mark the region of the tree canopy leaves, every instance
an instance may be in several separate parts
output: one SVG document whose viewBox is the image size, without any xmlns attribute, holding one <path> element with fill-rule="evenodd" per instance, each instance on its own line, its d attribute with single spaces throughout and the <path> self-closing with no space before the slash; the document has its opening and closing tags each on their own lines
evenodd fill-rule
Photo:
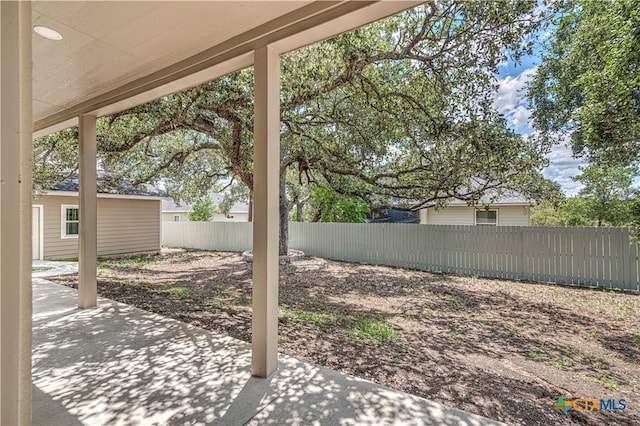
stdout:
<svg viewBox="0 0 640 426">
<path fill-rule="evenodd" d="M 191 210 L 187 213 L 189 221 L 202 221 L 207 222 L 211 220 L 215 211 L 215 206 L 211 198 L 207 197 L 202 199 L 195 202 L 192 206 Z"/>
<path fill-rule="evenodd" d="M 539 23 L 534 11 L 535 1 L 483 1 L 431 2 L 404 13 L 283 56 L 281 73 L 282 177 L 291 168 L 301 183 L 326 186 L 339 193 L 361 197 L 372 206 L 393 204 L 412 209 L 454 198 L 476 201 L 487 188 L 508 186 L 537 196 L 546 183 L 540 174 L 547 148 L 511 132 L 492 104 L 495 85 L 493 74 L 509 50 L 517 57 L 529 48 L 526 37 Z M 100 165 L 107 170 L 118 170 L 134 182 L 166 183 L 167 191 L 179 199 L 192 200 L 202 197 L 219 179 L 233 177 L 252 190 L 253 74 L 249 68 L 190 89 L 99 120 Z M 46 138 L 38 142 L 43 152 L 72 139 L 73 130 L 62 136 Z M 38 177 L 49 178 L 45 171 Z"/>
<path fill-rule="evenodd" d="M 536 74 L 528 89 L 533 110 L 534 125 L 543 137 L 557 139 L 569 134 L 575 154 L 585 154 L 603 161 L 613 162 L 624 165 L 638 160 L 640 155 L 640 0 L 617 0 L 605 1 L 583 0 L 567 0 L 554 3 L 555 16 L 551 38 Z"/>
<path fill-rule="evenodd" d="M 637 174 L 637 169 L 631 166 L 627 167 L 614 166 L 602 167 L 595 165 L 589 165 L 580 169 L 582 173 L 574 179 L 584 184 L 578 195 L 584 199 L 584 215 L 600 226 L 604 224 L 619 226 L 631 223 L 630 213 L 631 201 L 633 194 L 631 187 L 633 179 Z"/>
</svg>

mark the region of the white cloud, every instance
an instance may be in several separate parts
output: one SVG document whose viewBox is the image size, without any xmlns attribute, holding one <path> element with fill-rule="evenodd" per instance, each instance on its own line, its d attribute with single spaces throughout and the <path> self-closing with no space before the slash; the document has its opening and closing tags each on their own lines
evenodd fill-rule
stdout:
<svg viewBox="0 0 640 426">
<path fill-rule="evenodd" d="M 527 103 L 525 86 L 532 78 L 536 71 L 537 67 L 532 67 L 525 70 L 515 77 L 508 76 L 498 81 L 499 87 L 494 98 L 494 104 L 498 111 L 504 115 L 509 125 L 518 133 L 528 133 L 532 131 L 530 120 L 530 112 L 527 108 Z"/>
<path fill-rule="evenodd" d="M 572 178 L 580 174 L 579 166 L 584 166 L 584 160 L 574 158 L 570 147 L 568 143 L 568 136 L 564 143 L 554 146 L 548 156 L 550 164 L 543 172 L 544 176 L 560 184 L 566 195 L 571 196 L 576 195 L 578 191 L 582 188 L 582 184 L 575 182 Z"/>
<path fill-rule="evenodd" d="M 518 133 L 524 135 L 533 135 L 534 131 L 531 125 L 531 110 L 527 109 L 526 85 L 533 77 L 537 68 L 536 66 L 523 70 L 518 76 L 508 76 L 498 81 L 499 87 L 494 99 L 494 104 L 498 111 L 504 115 L 508 125 Z M 568 134 L 561 144 L 554 146 L 548 156 L 550 164 L 543 172 L 545 177 L 558 183 L 567 196 L 576 195 L 583 185 L 571 179 L 581 173 L 579 167 L 584 165 L 584 160 L 574 158 L 570 145 Z"/>
<path fill-rule="evenodd" d="M 494 105 L 505 117 L 509 126 L 518 133 L 525 135 L 534 134 L 531 124 L 531 110 L 527 109 L 526 85 L 532 78 L 536 71 L 536 66 L 525 70 L 515 77 L 508 76 L 498 81 L 499 87 L 494 99 Z M 561 144 L 554 146 L 548 156 L 550 164 L 543 172 L 545 177 L 558 183 L 567 196 L 576 195 L 583 185 L 571 179 L 580 173 L 579 166 L 584 165 L 584 161 L 573 157 L 568 135 Z"/>
<path fill-rule="evenodd" d="M 513 123 L 516 129 L 530 127 L 530 120 L 531 111 L 525 107 L 519 104 L 514 110 L 510 112 L 509 117 Z"/>
</svg>

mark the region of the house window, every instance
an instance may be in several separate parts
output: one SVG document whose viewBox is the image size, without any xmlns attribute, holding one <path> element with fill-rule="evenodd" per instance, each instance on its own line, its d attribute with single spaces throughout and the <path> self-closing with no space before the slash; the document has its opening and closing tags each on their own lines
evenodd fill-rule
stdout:
<svg viewBox="0 0 640 426">
<path fill-rule="evenodd" d="M 476 225 L 497 225 L 497 210 L 476 210 Z"/>
<path fill-rule="evenodd" d="M 62 205 L 62 209 L 61 213 L 62 217 L 61 232 L 61 238 L 77 238 L 79 231 L 79 211 L 78 206 Z"/>
<path fill-rule="evenodd" d="M 235 217 L 232 215 L 228 215 L 225 217 L 229 220 L 234 220 Z"/>
<path fill-rule="evenodd" d="M 179 215 L 175 215 L 174 218 L 174 222 L 178 222 L 180 221 L 180 217 Z"/>
</svg>

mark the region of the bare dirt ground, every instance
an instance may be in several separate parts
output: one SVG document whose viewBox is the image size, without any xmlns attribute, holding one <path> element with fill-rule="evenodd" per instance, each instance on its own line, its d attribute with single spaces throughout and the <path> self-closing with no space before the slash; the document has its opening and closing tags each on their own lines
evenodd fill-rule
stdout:
<svg viewBox="0 0 640 426">
<path fill-rule="evenodd" d="M 640 425 L 640 296 L 634 294 L 441 274 L 387 267 L 346 263 L 317 258 L 309 258 L 282 269 L 280 286 L 279 347 L 283 353 L 506 423 L 529 425 L 580 424 L 599 425 L 607 424 Z M 175 251 L 158 256 L 99 261 L 99 295 L 250 342 L 251 272 L 238 253 L 191 251 Z M 553 407 L 558 398 L 626 399 L 626 411 L 572 411 L 565 415 Z M 56 277 L 58 283 L 77 287 L 76 276 Z"/>
</svg>

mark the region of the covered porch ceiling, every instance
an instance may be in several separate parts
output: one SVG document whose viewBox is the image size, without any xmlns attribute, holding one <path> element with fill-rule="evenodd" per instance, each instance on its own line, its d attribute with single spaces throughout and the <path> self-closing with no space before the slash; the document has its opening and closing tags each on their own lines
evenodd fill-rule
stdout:
<svg viewBox="0 0 640 426">
<path fill-rule="evenodd" d="M 147 1 L 129 2 L 85 1 L 59 2 L 37 1 L 32 3 L 32 24 L 53 28 L 64 37 L 59 41 L 51 41 L 33 33 L 33 136 L 39 136 L 77 124 L 77 117 L 84 114 L 101 116 L 108 115 L 174 92 L 194 86 L 253 64 L 253 52 L 256 47 L 270 45 L 281 54 L 397 13 L 422 1 L 297 1 Z"/>
</svg>

